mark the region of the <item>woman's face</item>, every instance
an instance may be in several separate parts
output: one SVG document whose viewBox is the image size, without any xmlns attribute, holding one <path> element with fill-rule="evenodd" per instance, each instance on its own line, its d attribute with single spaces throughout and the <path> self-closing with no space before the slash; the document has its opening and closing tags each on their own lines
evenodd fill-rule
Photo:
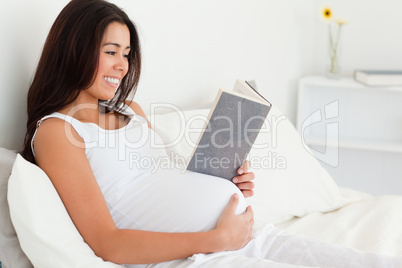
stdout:
<svg viewBox="0 0 402 268">
<path fill-rule="evenodd" d="M 130 33 L 128 27 L 125 25 L 117 22 L 113 22 L 106 28 L 101 45 L 98 69 L 94 83 L 86 92 L 96 99 L 105 100 L 113 99 L 116 90 L 121 80 L 127 73 L 129 65 L 128 62 L 128 55 L 130 51 Z"/>
</svg>

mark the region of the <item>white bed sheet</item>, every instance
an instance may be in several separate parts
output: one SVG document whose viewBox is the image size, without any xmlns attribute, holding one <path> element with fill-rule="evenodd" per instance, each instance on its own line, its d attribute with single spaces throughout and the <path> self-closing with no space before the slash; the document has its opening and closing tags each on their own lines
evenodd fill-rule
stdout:
<svg viewBox="0 0 402 268">
<path fill-rule="evenodd" d="M 346 247 L 355 248 L 363 251 L 380 253 L 385 255 L 402 256 L 402 196 L 391 195 L 374 197 L 364 193 L 345 188 L 341 188 L 342 193 L 349 196 L 353 195 L 362 197 L 361 200 L 346 205 L 341 208 L 331 212 L 323 213 L 315 212 L 300 218 L 295 217 L 288 221 L 275 225 L 280 228 L 283 228 L 292 233 L 300 234 L 338 244 Z"/>
</svg>

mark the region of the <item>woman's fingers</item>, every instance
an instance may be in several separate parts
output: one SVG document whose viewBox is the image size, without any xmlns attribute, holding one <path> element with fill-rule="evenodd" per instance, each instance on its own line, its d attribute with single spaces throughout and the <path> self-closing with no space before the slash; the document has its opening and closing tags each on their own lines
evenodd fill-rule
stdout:
<svg viewBox="0 0 402 268">
<path fill-rule="evenodd" d="M 249 229 L 249 234 L 251 235 L 254 223 L 254 213 L 251 206 L 248 206 L 245 213 L 246 213 L 246 214 L 248 218 L 250 228 Z"/>
<path fill-rule="evenodd" d="M 251 206 L 249 206 L 246 208 L 246 212 L 249 216 L 251 221 L 252 219 L 253 221 L 254 215 L 254 214 L 253 210 Z"/>
<path fill-rule="evenodd" d="M 248 172 L 248 170 L 251 165 L 250 161 L 248 160 L 246 160 L 243 164 L 238 170 L 238 174 L 240 175 Z"/>
<path fill-rule="evenodd" d="M 243 194 L 243 195 L 245 198 L 252 197 L 254 195 L 254 191 L 252 190 L 241 190 Z"/>
<path fill-rule="evenodd" d="M 234 177 L 232 180 L 235 184 L 240 183 L 250 181 L 254 179 L 255 178 L 255 174 L 252 172 L 247 172 L 249 173 L 245 173 L 239 176 Z"/>
<path fill-rule="evenodd" d="M 234 214 L 235 214 L 235 212 L 237 208 L 239 202 L 239 198 L 238 194 L 233 194 L 227 207 L 228 212 Z"/>
<path fill-rule="evenodd" d="M 255 187 L 254 183 L 251 181 L 246 181 L 248 182 L 238 183 L 236 184 L 239 189 L 242 190 L 253 190 Z"/>
<path fill-rule="evenodd" d="M 234 177 L 232 181 L 236 184 L 236 185 L 242 192 L 245 198 L 250 197 L 254 195 L 254 191 L 253 190 L 255 186 L 253 182 L 250 180 L 253 180 L 255 178 L 255 174 L 253 172 L 249 172 L 239 176 Z"/>
<path fill-rule="evenodd" d="M 238 249 L 244 247 L 251 238 L 251 236 L 254 220 L 254 214 L 251 205 L 247 207 L 245 212 L 236 216 L 235 211 L 239 202 L 239 194 L 233 194 L 231 198 L 229 203 L 223 212 L 217 224 L 216 230 L 221 234 L 217 237 L 223 237 L 223 242 L 225 250 L 233 250 Z"/>
<path fill-rule="evenodd" d="M 250 197 L 254 195 L 254 191 L 252 190 L 255 188 L 254 183 L 250 181 L 251 182 L 240 183 L 236 184 L 238 187 L 242 192 L 245 198 L 246 198 Z"/>
</svg>

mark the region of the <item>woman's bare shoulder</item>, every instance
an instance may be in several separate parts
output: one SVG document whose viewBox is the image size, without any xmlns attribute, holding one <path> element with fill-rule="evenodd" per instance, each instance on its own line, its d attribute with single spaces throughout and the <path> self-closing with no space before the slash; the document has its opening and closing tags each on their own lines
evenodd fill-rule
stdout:
<svg viewBox="0 0 402 268">
<path fill-rule="evenodd" d="M 49 175 L 51 174 L 56 176 L 49 176 L 52 181 L 59 176 L 59 172 L 68 168 L 74 167 L 77 163 L 83 163 L 88 162 L 85 153 L 85 143 L 71 125 L 63 120 L 58 118 L 50 118 L 43 121 L 37 129 L 37 132 L 34 139 L 34 146 L 35 160 L 38 166 L 44 170 Z"/>
<path fill-rule="evenodd" d="M 151 125 L 144 112 L 140 105 L 137 102 L 133 101 L 126 101 L 126 103 L 136 114 L 141 116 L 147 119 L 148 124 L 149 128 L 152 128 Z"/>
<path fill-rule="evenodd" d="M 145 117 L 145 114 L 142 108 L 141 107 L 137 102 L 133 101 L 126 101 L 126 104 L 137 114 Z"/>
<path fill-rule="evenodd" d="M 81 149 L 85 148 L 84 143 L 82 139 L 71 125 L 65 121 L 61 119 L 57 118 L 50 118 L 45 120 L 38 126 L 37 131 L 34 142 L 35 155 L 40 156 L 42 150 L 47 151 L 58 150 L 62 149 L 66 150 L 71 149 Z"/>
</svg>

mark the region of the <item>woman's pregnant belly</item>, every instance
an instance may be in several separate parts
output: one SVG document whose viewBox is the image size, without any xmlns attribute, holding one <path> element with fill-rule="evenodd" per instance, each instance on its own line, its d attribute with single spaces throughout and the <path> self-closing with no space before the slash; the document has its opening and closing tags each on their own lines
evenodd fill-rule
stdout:
<svg viewBox="0 0 402 268">
<path fill-rule="evenodd" d="M 112 205 L 108 201 L 109 209 L 118 228 L 125 228 L 164 232 L 195 232 L 206 231 L 214 229 L 220 216 L 224 209 L 228 204 L 231 196 L 235 193 L 239 194 L 239 204 L 235 214 L 242 214 L 246 209 L 246 202 L 241 192 L 236 185 L 227 180 L 211 176 L 187 171 L 183 174 L 178 170 L 164 169 L 156 172 L 145 178 L 133 181 L 132 185 L 126 188 L 118 201 L 114 201 Z"/>
</svg>

